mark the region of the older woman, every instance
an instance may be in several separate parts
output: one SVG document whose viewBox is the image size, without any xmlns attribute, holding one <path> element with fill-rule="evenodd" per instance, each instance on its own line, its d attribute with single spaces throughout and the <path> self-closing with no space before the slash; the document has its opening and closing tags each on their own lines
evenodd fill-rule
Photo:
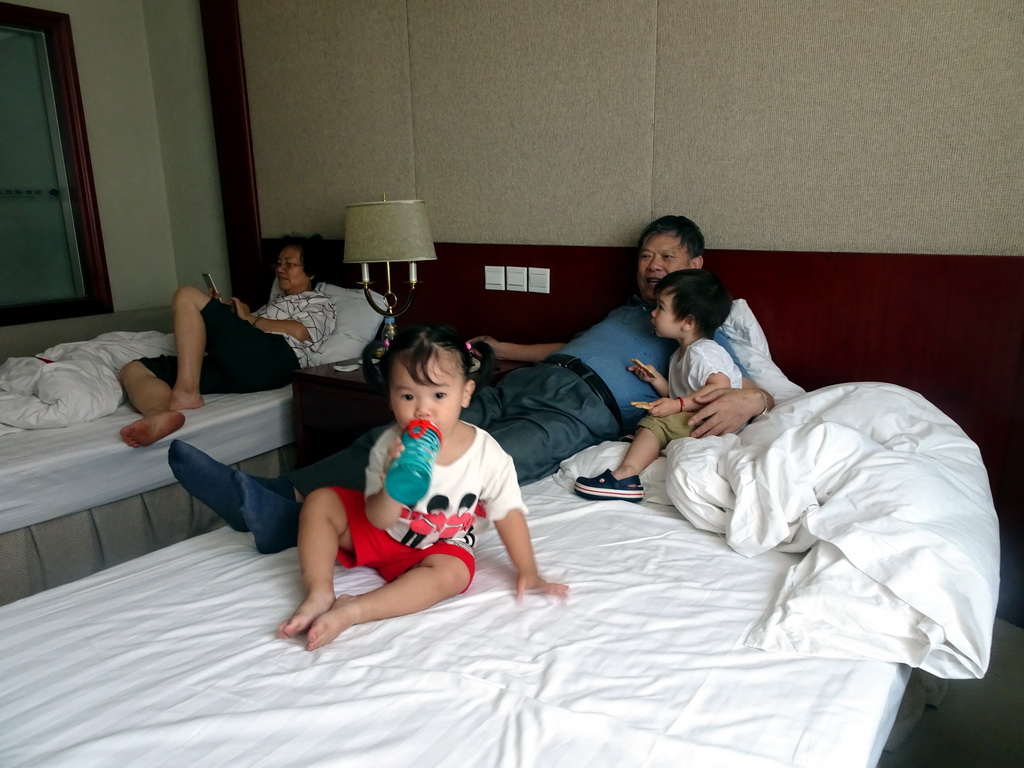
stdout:
<svg viewBox="0 0 1024 768">
<path fill-rule="evenodd" d="M 288 384 L 295 369 L 318 364 L 323 341 L 334 331 L 336 310 L 329 296 L 312 288 L 315 275 L 307 273 L 304 246 L 290 243 L 282 249 L 274 269 L 282 294 L 253 313 L 245 303 L 234 297 L 228 303 L 190 286 L 177 289 L 172 300 L 176 357 L 143 358 L 126 364 L 118 374 L 131 403 L 144 417 L 120 430 L 121 438 L 131 447 L 147 446 L 179 429 L 186 419 L 182 411 L 204 406 L 203 394 L 268 390 Z"/>
</svg>

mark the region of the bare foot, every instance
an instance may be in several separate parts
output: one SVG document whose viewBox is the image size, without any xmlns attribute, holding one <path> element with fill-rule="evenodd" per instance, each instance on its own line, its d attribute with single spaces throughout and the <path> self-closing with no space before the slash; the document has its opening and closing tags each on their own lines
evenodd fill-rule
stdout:
<svg viewBox="0 0 1024 768">
<path fill-rule="evenodd" d="M 289 619 L 278 626 L 278 637 L 282 639 L 293 638 L 302 633 L 307 631 L 317 618 L 331 609 L 335 601 L 333 593 L 321 593 L 308 595 Z"/>
<path fill-rule="evenodd" d="M 169 407 L 172 410 L 187 410 L 201 408 L 205 403 L 204 398 L 197 392 L 189 392 L 172 389 Z"/>
<path fill-rule="evenodd" d="M 181 428 L 185 422 L 185 415 L 177 411 L 167 411 L 156 415 L 143 418 L 126 426 L 120 430 L 121 439 L 128 445 L 135 448 L 147 446 Z"/>
<path fill-rule="evenodd" d="M 345 630 L 357 623 L 358 615 L 356 596 L 346 594 L 339 596 L 330 610 L 316 618 L 307 632 L 307 641 L 306 650 L 311 651 L 328 644 Z"/>
</svg>

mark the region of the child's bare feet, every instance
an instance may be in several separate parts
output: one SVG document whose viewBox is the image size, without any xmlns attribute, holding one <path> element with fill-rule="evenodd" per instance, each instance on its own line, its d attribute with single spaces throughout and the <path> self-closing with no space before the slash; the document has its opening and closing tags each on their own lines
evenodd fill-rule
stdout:
<svg viewBox="0 0 1024 768">
<path fill-rule="evenodd" d="M 147 446 L 172 433 L 181 428 L 185 422 L 185 415 L 177 411 L 172 410 L 138 420 L 126 426 L 120 430 L 121 439 L 128 445 L 134 448 Z"/>
<path fill-rule="evenodd" d="M 304 632 L 308 631 L 313 623 L 317 618 L 331 609 L 335 601 L 334 592 L 323 592 L 321 593 L 309 594 L 296 610 L 292 616 L 278 627 L 278 637 L 282 639 L 293 638 Z"/>
<path fill-rule="evenodd" d="M 201 408 L 205 403 L 204 398 L 197 392 L 189 392 L 172 389 L 170 402 L 169 406 L 171 410 L 187 410 Z"/>
<path fill-rule="evenodd" d="M 349 594 L 343 594 L 337 598 L 332 608 L 315 619 L 307 633 L 307 641 L 306 650 L 311 651 L 326 645 L 334 640 L 337 636 L 357 622 L 358 613 L 357 608 L 357 597 Z"/>
</svg>

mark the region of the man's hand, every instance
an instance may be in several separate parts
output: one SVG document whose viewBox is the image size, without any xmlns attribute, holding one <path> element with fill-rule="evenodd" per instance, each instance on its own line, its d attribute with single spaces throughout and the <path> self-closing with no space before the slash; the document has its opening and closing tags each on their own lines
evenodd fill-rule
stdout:
<svg viewBox="0 0 1024 768">
<path fill-rule="evenodd" d="M 470 339 L 470 343 L 481 342 L 488 344 L 493 349 L 496 360 L 503 360 L 507 359 L 503 354 L 503 343 L 488 335 L 478 336 Z"/>
<path fill-rule="evenodd" d="M 469 341 L 474 342 L 484 342 L 491 346 L 497 360 L 503 360 L 533 363 L 539 362 L 563 347 L 564 343 L 540 344 L 518 344 L 499 341 L 490 336 L 477 336 Z"/>
<path fill-rule="evenodd" d="M 688 400 L 692 399 L 704 406 L 694 414 L 689 423 L 696 426 L 691 436 L 698 438 L 710 435 L 719 435 L 735 432 L 764 410 L 764 400 L 757 389 L 720 388 L 713 385 L 708 385 L 695 392 Z"/>
</svg>

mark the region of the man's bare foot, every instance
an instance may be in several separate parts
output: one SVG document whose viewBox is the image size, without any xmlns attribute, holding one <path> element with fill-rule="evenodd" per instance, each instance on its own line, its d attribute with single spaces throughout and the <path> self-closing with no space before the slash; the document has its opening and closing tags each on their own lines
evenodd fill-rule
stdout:
<svg viewBox="0 0 1024 768">
<path fill-rule="evenodd" d="M 169 407 L 172 410 L 187 410 L 201 408 L 205 403 L 204 398 L 197 392 L 188 392 L 172 389 Z"/>
<path fill-rule="evenodd" d="M 185 415 L 177 411 L 168 411 L 156 415 L 143 418 L 126 426 L 120 430 L 121 439 L 129 446 L 135 448 L 147 446 L 172 433 L 181 428 L 185 422 Z"/>
<path fill-rule="evenodd" d="M 331 609 L 335 601 L 333 593 L 325 593 L 309 594 L 289 619 L 278 626 L 278 637 L 282 639 L 293 638 L 302 633 L 307 631 L 317 618 Z"/>
<path fill-rule="evenodd" d="M 338 597 L 332 608 L 315 619 L 307 632 L 307 639 L 306 650 L 312 651 L 330 643 L 341 633 L 358 622 L 357 596 L 345 594 Z"/>
</svg>

